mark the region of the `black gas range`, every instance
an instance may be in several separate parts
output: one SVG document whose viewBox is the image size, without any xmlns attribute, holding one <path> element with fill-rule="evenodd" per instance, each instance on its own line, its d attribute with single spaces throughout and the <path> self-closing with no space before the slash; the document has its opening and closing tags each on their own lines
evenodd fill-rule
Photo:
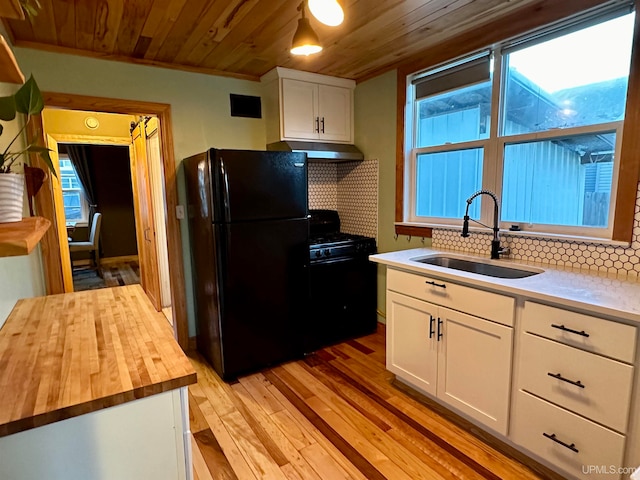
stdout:
<svg viewBox="0 0 640 480">
<path fill-rule="evenodd" d="M 376 243 L 375 239 L 359 235 L 349 234 L 338 232 L 336 233 L 319 235 L 310 237 L 310 259 L 311 263 L 334 260 L 362 255 L 369 255 L 376 252 Z"/>
<path fill-rule="evenodd" d="M 340 232 L 340 219 L 337 211 L 330 210 L 310 210 L 310 318 L 306 329 L 305 342 L 306 353 L 337 343 L 375 332 L 377 324 L 377 305 L 376 266 L 368 260 L 368 256 L 376 252 L 376 242 L 374 238 Z"/>
<path fill-rule="evenodd" d="M 329 210 L 310 210 L 310 260 L 312 263 L 325 261 L 335 260 L 365 255 L 367 256 L 376 252 L 376 243 L 375 238 L 366 237 L 361 235 L 351 234 L 340 232 L 340 219 L 337 211 Z"/>
</svg>

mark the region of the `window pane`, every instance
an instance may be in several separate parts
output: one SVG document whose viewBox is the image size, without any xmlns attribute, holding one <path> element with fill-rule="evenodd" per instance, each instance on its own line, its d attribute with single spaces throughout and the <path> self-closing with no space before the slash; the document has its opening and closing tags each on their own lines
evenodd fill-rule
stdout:
<svg viewBox="0 0 640 480">
<path fill-rule="evenodd" d="M 417 156 L 416 175 L 416 216 L 427 217 L 463 218 L 466 207 L 466 199 L 481 188 L 482 176 L 483 148 L 434 153 L 421 154 Z M 480 202 L 474 202 L 470 209 L 470 217 L 478 219 L 480 212 Z"/>
<path fill-rule="evenodd" d="M 84 196 L 82 192 L 81 185 L 74 167 L 70 160 L 66 157 L 61 157 L 59 161 L 61 176 L 60 174 L 61 185 L 63 192 L 63 198 L 66 221 L 81 221 L 86 220 L 83 216 L 83 209 L 85 201 Z"/>
<path fill-rule="evenodd" d="M 81 195 L 79 191 L 63 191 L 63 201 L 66 221 L 70 221 L 74 220 L 78 221 L 82 219 L 82 200 Z"/>
<path fill-rule="evenodd" d="M 426 147 L 488 138 L 489 132 L 489 126 L 491 91 L 491 82 L 484 82 L 476 85 L 469 86 L 423 99 L 417 102 L 417 147 Z"/>
<path fill-rule="evenodd" d="M 624 16 L 516 51 L 505 56 L 506 76 L 503 134 L 508 135 L 541 131 L 551 129 L 583 126 L 623 120 L 624 116 L 633 31 L 634 13 Z"/>
<path fill-rule="evenodd" d="M 558 138 L 550 141 L 540 141 L 506 145 L 504 155 L 504 174 L 502 200 L 502 220 L 506 222 L 594 227 L 607 227 L 612 184 L 615 132 Z"/>
</svg>

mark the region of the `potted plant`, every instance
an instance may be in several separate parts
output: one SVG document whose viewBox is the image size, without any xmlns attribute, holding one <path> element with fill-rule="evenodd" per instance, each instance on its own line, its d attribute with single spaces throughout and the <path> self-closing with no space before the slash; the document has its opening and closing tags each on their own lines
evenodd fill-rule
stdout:
<svg viewBox="0 0 640 480">
<path fill-rule="evenodd" d="M 20 114 L 25 117 L 23 125 L 8 143 L 0 142 L 0 223 L 21 221 L 22 217 L 25 179 L 24 180 L 23 167 L 27 162 L 29 153 L 36 153 L 42 158 L 52 173 L 57 176 L 48 149 L 33 142 L 23 142 L 24 134 L 33 116 L 38 114 L 44 109 L 44 102 L 40 91 L 32 75 L 19 89 L 14 95 L 0 97 L 0 120 L 7 122 L 17 121 Z M 0 122 L 0 137 L 2 136 L 4 128 Z"/>
</svg>

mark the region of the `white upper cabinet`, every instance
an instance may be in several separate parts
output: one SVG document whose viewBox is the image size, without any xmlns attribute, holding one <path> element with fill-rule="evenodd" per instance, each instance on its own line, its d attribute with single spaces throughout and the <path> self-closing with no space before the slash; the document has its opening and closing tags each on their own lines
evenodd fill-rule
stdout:
<svg viewBox="0 0 640 480">
<path fill-rule="evenodd" d="M 278 67 L 262 77 L 262 81 L 265 87 L 264 102 L 267 131 L 267 143 L 286 140 L 328 141 L 342 143 L 353 143 L 353 91 L 356 83 L 350 80 L 298 71 Z"/>
<path fill-rule="evenodd" d="M 318 114 L 320 126 L 320 138 L 340 142 L 353 142 L 351 119 L 352 115 L 353 93 L 353 89 L 323 85 L 318 85 Z"/>
<path fill-rule="evenodd" d="M 289 79 L 282 79 L 282 89 L 283 93 L 282 97 L 283 127 L 283 138 L 318 138 L 319 125 L 318 106 L 318 85 L 313 83 L 306 82 Z"/>
</svg>

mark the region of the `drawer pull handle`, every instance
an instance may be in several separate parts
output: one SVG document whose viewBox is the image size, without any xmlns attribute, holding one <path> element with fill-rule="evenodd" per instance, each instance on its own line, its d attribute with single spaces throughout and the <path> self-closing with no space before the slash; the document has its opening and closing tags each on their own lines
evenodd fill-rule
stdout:
<svg viewBox="0 0 640 480">
<path fill-rule="evenodd" d="M 438 318 L 437 323 L 437 341 L 440 341 L 440 337 L 441 339 L 443 336 L 443 332 L 442 334 L 441 329 L 443 322 L 440 318 Z"/>
<path fill-rule="evenodd" d="M 437 283 L 433 281 L 425 281 L 425 283 L 431 285 L 442 288 L 446 288 L 446 284 L 443 284 Z"/>
<path fill-rule="evenodd" d="M 548 434 L 543 432 L 543 436 L 571 450 L 576 453 L 579 453 L 579 450 L 576 448 L 574 443 L 568 444 L 558 439 L 555 434 Z"/>
<path fill-rule="evenodd" d="M 560 373 L 554 374 L 550 372 L 548 372 L 548 376 L 550 376 L 557 379 L 562 381 L 576 386 L 581 388 L 585 388 L 585 385 L 580 382 L 582 381 L 574 381 L 564 378 Z"/>
<path fill-rule="evenodd" d="M 435 320 L 433 316 L 431 315 L 430 314 L 429 332 L 429 338 L 431 339 L 433 336 L 435 332 L 434 327 L 434 322 Z"/>
<path fill-rule="evenodd" d="M 583 330 L 584 331 L 579 331 L 565 327 L 566 326 L 562 325 L 551 324 L 551 327 L 564 331 L 582 336 L 588 338 L 590 335 Z"/>
</svg>

